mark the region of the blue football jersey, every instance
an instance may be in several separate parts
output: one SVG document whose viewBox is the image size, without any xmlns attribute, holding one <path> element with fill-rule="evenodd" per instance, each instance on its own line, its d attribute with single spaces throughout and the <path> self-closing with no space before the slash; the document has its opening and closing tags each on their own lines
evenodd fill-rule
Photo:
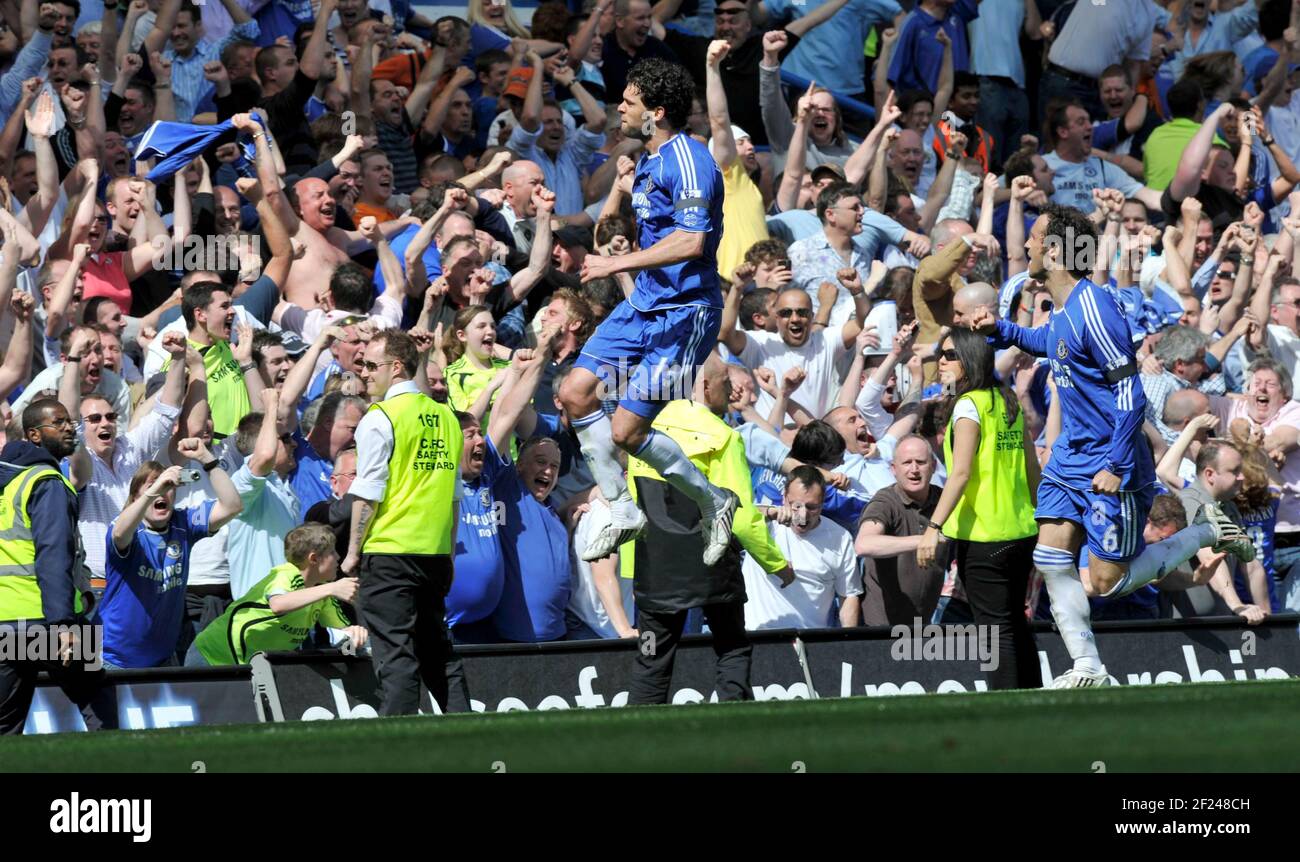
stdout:
<svg viewBox="0 0 1300 862">
<path fill-rule="evenodd" d="M 657 152 L 643 154 L 636 167 L 632 199 L 637 222 L 639 248 L 648 249 L 677 230 L 706 233 L 704 250 L 698 257 L 665 267 L 641 270 L 636 274 L 634 291 L 628 302 L 642 312 L 678 306 L 699 305 L 721 308 L 723 304 L 716 257 L 723 230 L 723 177 L 707 147 L 683 132 L 661 145 Z"/>
<path fill-rule="evenodd" d="M 1141 432 L 1146 400 L 1139 376 L 1129 326 L 1115 295 L 1085 278 L 1077 283 L 1062 309 L 1053 309 L 1048 324 L 1031 330 L 999 319 L 994 344 L 999 347 L 1016 346 L 1032 355 L 1048 357 L 1061 403 L 1062 428 L 1043 473 L 1072 489 L 1089 491 L 1093 477 L 1104 468 L 1121 478 L 1121 490 L 1133 491 L 1155 484 L 1153 458 Z"/>
</svg>

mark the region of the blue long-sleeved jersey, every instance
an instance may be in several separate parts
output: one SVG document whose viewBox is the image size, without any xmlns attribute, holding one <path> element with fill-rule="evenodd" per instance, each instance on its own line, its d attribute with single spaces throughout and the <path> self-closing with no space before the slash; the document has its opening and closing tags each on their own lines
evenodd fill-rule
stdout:
<svg viewBox="0 0 1300 862">
<path fill-rule="evenodd" d="M 1089 490 L 1094 475 L 1106 469 L 1121 478 L 1121 490 L 1132 491 L 1155 484 L 1153 457 L 1141 434 L 1146 398 L 1140 381 L 1127 321 L 1115 295 L 1086 279 L 1079 280 L 1062 309 L 1054 309 L 1047 325 L 1030 330 L 999 319 L 993 343 L 999 347 L 1015 346 L 1031 354 L 1049 358 L 1061 404 L 1062 428 L 1043 474 L 1077 490 Z"/>
</svg>

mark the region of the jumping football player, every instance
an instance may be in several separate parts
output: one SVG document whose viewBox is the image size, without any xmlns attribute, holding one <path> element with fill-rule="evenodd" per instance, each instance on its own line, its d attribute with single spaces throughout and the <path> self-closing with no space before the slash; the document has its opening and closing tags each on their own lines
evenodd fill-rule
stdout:
<svg viewBox="0 0 1300 862">
<path fill-rule="evenodd" d="M 706 537 L 704 560 L 708 566 L 719 561 L 731 540 L 731 524 L 739 500 L 734 493 L 713 486 L 673 440 L 650 426 L 669 399 L 690 397 L 691 380 L 716 343 L 723 304 L 715 255 L 722 235 L 724 189 L 721 174 L 706 146 L 689 137 L 686 126 L 691 110 L 693 81 L 684 66 L 649 58 L 631 69 L 619 108 L 623 134 L 643 140 L 647 149 L 635 166 L 631 200 L 637 222 L 639 250 L 619 256 L 589 255 L 582 267 L 583 282 L 635 271 L 635 288 L 588 340 L 559 393 L 593 474 L 612 509 L 612 522 L 591 541 L 582 556 L 586 560 L 601 559 L 642 534 L 647 520 L 631 497 L 615 447 L 637 456 L 698 504 Z M 620 396 L 612 419 L 601 409 L 601 382 Z"/>
<path fill-rule="evenodd" d="M 1254 558 L 1253 544 L 1216 504 L 1207 504 L 1192 525 L 1161 542 L 1146 546 L 1142 535 L 1154 495 L 1155 474 L 1152 455 L 1141 434 L 1145 400 L 1127 322 L 1115 296 L 1088 279 L 1098 244 L 1092 222 L 1076 208 L 1052 207 L 1035 221 L 1027 243 L 1030 277 L 1046 285 L 1055 304 L 1047 325 L 1026 329 L 982 311 L 971 326 L 989 334 L 997 347 L 1015 346 L 1031 354 L 1048 357 L 1061 403 L 1062 428 L 1041 477 L 1036 514 L 1040 529 L 1033 559 L 1047 586 L 1054 618 L 1075 666 L 1053 682 L 1053 689 L 1109 685 L 1090 627 L 1089 596 L 1123 596 L 1170 573 L 1204 546 L 1227 552 L 1246 562 Z M 1076 566 L 1080 545 L 1086 540 L 1090 558 L 1086 582 Z"/>
</svg>

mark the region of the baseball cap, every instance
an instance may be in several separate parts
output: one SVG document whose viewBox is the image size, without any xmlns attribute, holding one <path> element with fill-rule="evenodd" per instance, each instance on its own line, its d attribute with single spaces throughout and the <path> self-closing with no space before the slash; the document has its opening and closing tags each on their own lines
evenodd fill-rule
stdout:
<svg viewBox="0 0 1300 862">
<path fill-rule="evenodd" d="M 528 86 L 535 71 L 530 67 L 519 67 L 511 71 L 503 95 L 516 97 L 521 99 L 526 98 Z"/>
<path fill-rule="evenodd" d="M 309 346 L 299 334 L 289 330 L 281 330 L 278 334 L 287 354 L 291 356 L 298 356 L 306 352 Z"/>
<path fill-rule="evenodd" d="M 832 176 L 836 179 L 843 181 L 846 179 L 843 169 L 838 165 L 829 163 L 816 166 L 810 173 L 810 179 L 815 183 L 825 179 L 828 175 Z"/>
<path fill-rule="evenodd" d="M 565 225 L 554 232 L 554 244 L 567 247 L 581 246 L 589 253 L 594 251 L 594 243 L 591 231 L 585 228 L 573 225 Z"/>
</svg>

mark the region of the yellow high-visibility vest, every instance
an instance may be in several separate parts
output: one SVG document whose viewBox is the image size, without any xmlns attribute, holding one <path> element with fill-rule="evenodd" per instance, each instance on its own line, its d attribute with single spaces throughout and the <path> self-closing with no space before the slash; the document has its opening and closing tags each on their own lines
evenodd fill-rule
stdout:
<svg viewBox="0 0 1300 862">
<path fill-rule="evenodd" d="M 451 555 L 455 552 L 451 543 L 452 521 L 451 505 L 459 490 L 459 471 L 464 441 L 459 422 L 451 409 L 420 392 L 402 394 L 372 405 L 370 410 L 381 410 L 389 420 L 393 429 L 394 445 L 388 464 L 389 474 L 383 500 L 379 503 L 362 550 L 365 554 Z"/>
</svg>

